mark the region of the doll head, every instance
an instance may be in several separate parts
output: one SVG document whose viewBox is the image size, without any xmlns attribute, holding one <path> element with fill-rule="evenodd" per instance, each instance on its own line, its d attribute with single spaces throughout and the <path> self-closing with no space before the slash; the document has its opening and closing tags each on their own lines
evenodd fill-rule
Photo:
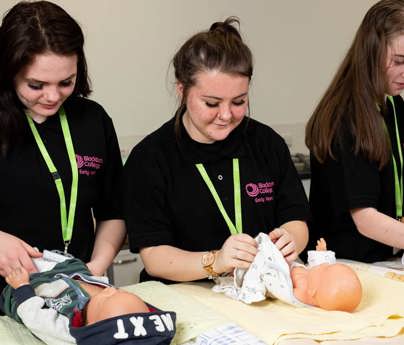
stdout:
<svg viewBox="0 0 404 345">
<path fill-rule="evenodd" d="M 303 303 L 313 305 L 326 310 L 334 310 L 351 312 L 360 304 L 362 293 L 362 289 L 360 281 L 355 272 L 349 266 L 339 263 L 334 264 L 323 264 L 307 269 L 303 267 L 296 267 L 291 270 L 291 273 L 295 296 Z"/>
<path fill-rule="evenodd" d="M 145 303 L 137 296 L 132 293 L 112 287 L 108 287 L 103 289 L 98 293 L 90 298 L 86 308 L 86 324 L 89 325 L 100 321 L 122 315 L 137 313 L 145 313 L 149 312 L 149 309 Z"/>
</svg>

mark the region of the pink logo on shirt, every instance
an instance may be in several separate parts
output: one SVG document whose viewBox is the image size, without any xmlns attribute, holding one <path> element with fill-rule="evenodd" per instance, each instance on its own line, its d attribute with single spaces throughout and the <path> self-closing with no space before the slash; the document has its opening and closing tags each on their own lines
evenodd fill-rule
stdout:
<svg viewBox="0 0 404 345">
<path fill-rule="evenodd" d="M 248 183 L 245 187 L 246 193 L 247 191 L 248 196 L 252 197 L 256 197 L 259 193 L 259 189 L 257 185 L 254 183 Z"/>
<path fill-rule="evenodd" d="M 83 175 L 91 176 L 96 174 L 96 173 L 101 167 L 103 163 L 103 159 L 95 156 L 82 155 L 76 154 L 76 156 L 77 166 L 80 174 Z"/>
<path fill-rule="evenodd" d="M 260 203 L 269 202 L 273 200 L 273 191 L 274 185 L 275 183 L 271 181 L 272 182 L 264 182 L 252 183 L 252 182 L 245 185 L 245 190 L 247 194 L 250 198 L 254 198 L 254 202 L 256 203 Z"/>
</svg>

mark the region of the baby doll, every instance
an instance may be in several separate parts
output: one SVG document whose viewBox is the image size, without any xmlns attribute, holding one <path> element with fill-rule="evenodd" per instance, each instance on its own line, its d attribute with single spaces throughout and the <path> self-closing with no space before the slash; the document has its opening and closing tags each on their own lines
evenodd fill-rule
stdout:
<svg viewBox="0 0 404 345">
<path fill-rule="evenodd" d="M 222 292 L 231 297 L 249 303 L 261 301 L 268 297 L 276 298 L 290 304 L 298 306 L 307 305 L 313 305 L 328 310 L 353 311 L 360 302 L 362 291 L 360 282 L 356 274 L 349 266 L 335 262 L 335 256 L 333 252 L 326 250 L 325 242 L 322 238 L 318 243 L 318 251 L 312 251 L 308 267 L 295 263 L 290 267 L 279 250 L 272 242 L 267 234 L 261 233 L 256 237 L 258 252 L 253 262 L 248 270 L 235 269 L 233 278 L 218 278 L 213 290 L 217 292 Z"/>
<path fill-rule="evenodd" d="M 359 305 L 362 295 L 362 289 L 360 281 L 352 268 L 347 265 L 340 263 L 327 263 L 321 262 L 320 264 L 312 267 L 296 266 L 291 269 L 291 275 L 293 286 L 293 292 L 296 298 L 303 303 L 316 306 L 326 310 L 335 310 L 351 312 Z M 316 249 L 320 254 L 327 251 L 324 239 L 320 239 L 317 243 Z"/>
<path fill-rule="evenodd" d="M 35 335 L 47 344 L 73 344 L 86 345 L 95 344 L 99 345 L 128 344 L 147 345 L 170 344 L 175 332 L 175 313 L 159 311 L 145 304 L 138 296 L 123 290 L 117 289 L 108 284 L 106 278 L 92 276 L 85 264 L 77 259 L 64 257 L 60 254 L 44 251 L 44 258 L 48 253 L 51 260 L 36 261 L 38 267 L 50 266 L 40 272 L 29 275 L 23 267 L 19 267 L 10 272 L 6 278 L 8 285 L 2 292 L 2 308 L 5 314 L 24 324 Z"/>
</svg>

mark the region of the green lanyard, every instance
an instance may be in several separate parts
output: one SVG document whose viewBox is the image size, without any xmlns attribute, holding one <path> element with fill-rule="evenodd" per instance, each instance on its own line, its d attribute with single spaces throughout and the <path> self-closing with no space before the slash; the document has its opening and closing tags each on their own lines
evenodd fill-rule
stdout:
<svg viewBox="0 0 404 345">
<path fill-rule="evenodd" d="M 215 188 L 204 167 L 202 163 L 196 164 L 198 170 L 210 191 L 225 221 L 232 235 L 238 234 L 242 233 L 242 225 L 241 202 L 240 179 L 239 166 L 239 162 L 237 158 L 233 158 L 233 174 L 234 196 L 234 201 L 235 215 L 236 225 L 231 221 L 221 201 Z"/>
<path fill-rule="evenodd" d="M 55 183 L 59 197 L 60 203 L 60 209 L 62 233 L 65 247 L 63 252 L 67 253 L 68 247 L 71 241 L 77 200 L 78 180 L 78 169 L 73 145 L 68 123 L 64 109 L 60 107 L 59 117 L 65 142 L 72 171 L 72 182 L 71 187 L 69 211 L 67 217 L 67 212 L 65 196 L 63 184 L 60 176 L 44 144 L 32 119 L 30 116 L 26 115 L 35 140 Z"/>
<path fill-rule="evenodd" d="M 387 96 L 393 107 L 394 119 L 395 123 L 395 127 L 397 146 L 399 156 L 400 170 L 401 174 L 400 175 L 400 182 L 398 176 L 398 169 L 394 154 L 392 154 L 393 167 L 394 173 L 395 196 L 396 212 L 396 216 L 399 220 L 403 215 L 403 158 L 402 153 L 400 136 L 398 127 L 396 111 L 393 96 Z"/>
</svg>

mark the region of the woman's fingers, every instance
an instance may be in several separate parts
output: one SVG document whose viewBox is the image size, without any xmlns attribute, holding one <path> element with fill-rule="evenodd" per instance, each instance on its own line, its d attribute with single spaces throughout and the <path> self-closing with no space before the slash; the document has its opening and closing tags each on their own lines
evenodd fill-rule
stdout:
<svg viewBox="0 0 404 345">
<path fill-rule="evenodd" d="M 14 269 L 22 266 L 29 272 L 36 272 L 37 270 L 31 259 L 31 255 L 37 257 L 43 255 L 37 251 L 23 241 L 16 237 L 7 233 L 0 231 L 0 275 L 5 276 L 8 274 Z"/>
<path fill-rule="evenodd" d="M 233 258 L 237 260 L 241 260 L 250 263 L 254 260 L 255 256 L 255 252 L 254 254 L 251 254 L 251 252 L 240 249 L 236 249 L 235 247 Z"/>
<path fill-rule="evenodd" d="M 296 259 L 298 255 L 296 249 L 296 244 L 292 235 L 286 230 L 282 228 L 277 228 L 269 233 L 270 238 L 274 243 L 288 262 L 292 262 Z"/>
<path fill-rule="evenodd" d="M 24 267 L 29 273 L 33 273 L 38 271 L 36 266 L 34 264 L 31 257 L 29 256 L 27 252 L 22 252 L 19 258 L 19 260 L 20 266 Z"/>
<path fill-rule="evenodd" d="M 235 242 L 234 245 L 234 249 L 240 252 L 242 252 L 248 254 L 254 258 L 258 251 L 257 247 L 248 243 L 240 242 Z"/>
<path fill-rule="evenodd" d="M 217 264 L 220 269 L 224 272 L 229 272 L 235 268 L 248 268 L 250 264 L 254 259 L 257 252 L 257 245 L 255 240 L 250 236 L 246 234 L 240 234 L 236 235 L 232 235 L 226 240 L 218 254 L 217 260 Z"/>
</svg>

